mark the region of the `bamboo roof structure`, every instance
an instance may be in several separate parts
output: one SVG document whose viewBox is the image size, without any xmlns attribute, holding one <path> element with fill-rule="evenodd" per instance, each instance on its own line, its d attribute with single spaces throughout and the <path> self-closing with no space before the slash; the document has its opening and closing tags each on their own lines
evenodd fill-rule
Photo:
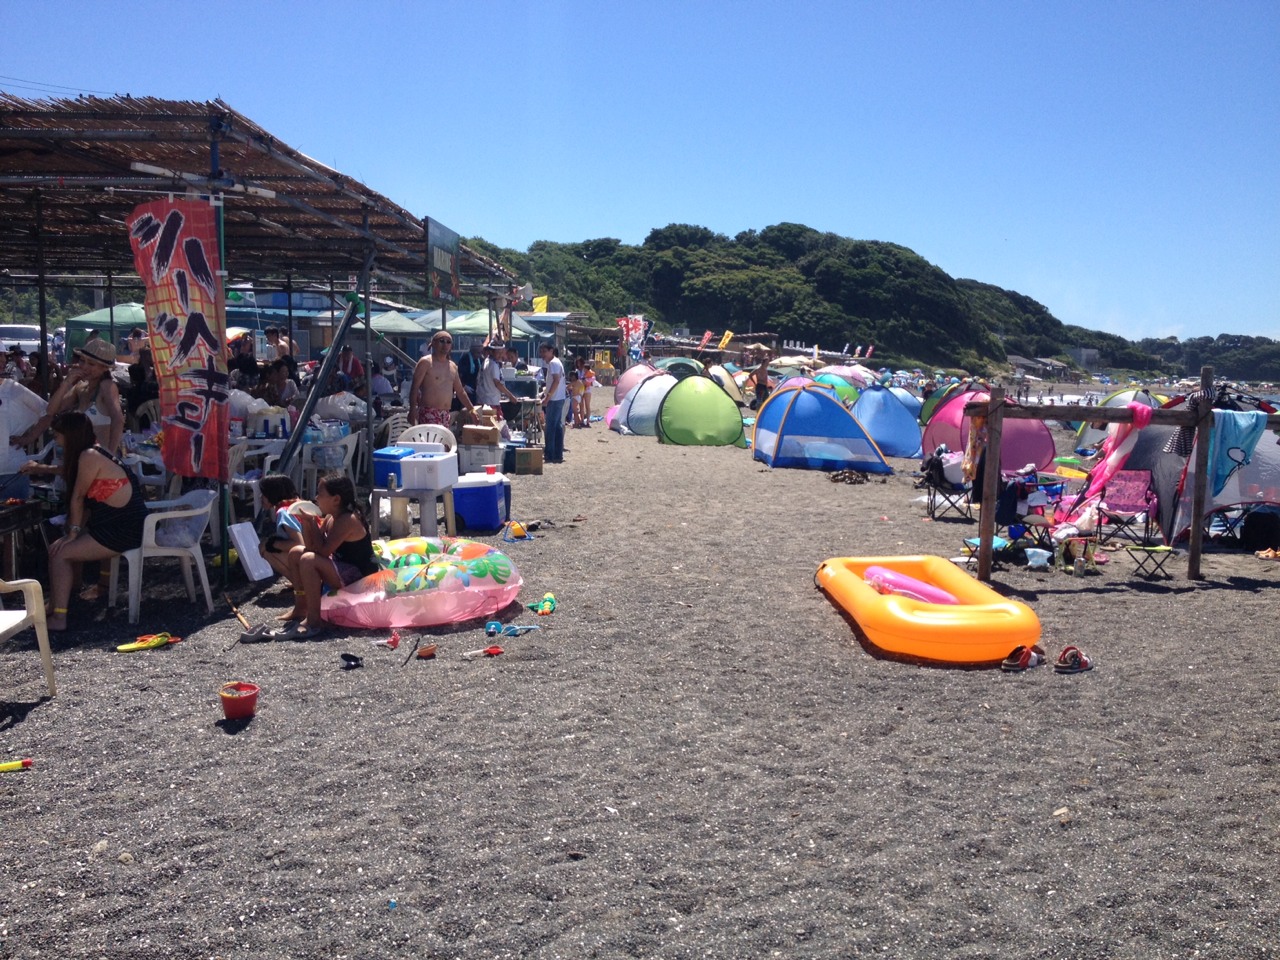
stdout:
<svg viewBox="0 0 1280 960">
<path fill-rule="evenodd" d="M 284 143 L 222 101 L 178 101 L 130 96 L 27 100 L 0 91 L 0 268 L 49 272 L 132 271 L 133 263 L 124 218 L 148 194 L 222 196 L 226 270 L 232 277 L 292 276 L 312 280 L 358 274 L 372 253 L 373 272 L 413 287 L 425 287 L 427 262 L 426 221 L 353 178 L 316 161 Z M 507 269 L 463 245 L 459 257 L 463 293 L 507 285 L 515 278 Z"/>
</svg>

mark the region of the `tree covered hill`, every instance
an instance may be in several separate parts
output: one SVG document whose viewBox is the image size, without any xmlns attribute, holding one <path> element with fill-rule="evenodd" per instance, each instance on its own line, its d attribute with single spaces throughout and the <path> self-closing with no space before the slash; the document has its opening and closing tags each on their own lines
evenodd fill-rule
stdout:
<svg viewBox="0 0 1280 960">
<path fill-rule="evenodd" d="M 665 328 L 732 330 L 743 340 L 756 330 L 837 349 L 848 344 L 875 344 L 877 353 L 890 363 L 936 365 L 986 372 L 1004 369 L 1006 355 L 1067 359 L 1071 348 L 1095 348 L 1103 367 L 1187 375 L 1198 371 L 1200 363 L 1213 361 L 1223 375 L 1243 379 L 1280 379 L 1280 345 L 1264 338 L 1219 337 L 1217 341 L 1129 341 L 1122 337 L 1063 324 L 1039 303 L 1025 295 L 973 280 L 955 279 L 908 248 L 888 242 L 856 240 L 789 222 L 728 237 L 696 225 L 674 224 L 652 230 L 639 247 L 609 237 L 574 243 L 535 242 L 526 253 L 498 247 L 476 237 L 469 244 L 503 263 L 550 297 L 552 309 L 581 311 L 603 326 L 628 313 L 642 313 Z M 1255 341 L 1247 348 L 1268 356 L 1263 373 L 1256 362 L 1245 360 L 1241 341 Z"/>
</svg>

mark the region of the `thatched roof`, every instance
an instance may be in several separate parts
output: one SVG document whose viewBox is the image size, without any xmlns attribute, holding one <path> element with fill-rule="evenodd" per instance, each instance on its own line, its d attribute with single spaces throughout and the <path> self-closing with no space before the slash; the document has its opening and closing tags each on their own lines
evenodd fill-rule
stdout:
<svg viewBox="0 0 1280 960">
<path fill-rule="evenodd" d="M 227 270 L 234 276 L 292 275 L 312 279 L 359 273 L 369 249 L 376 253 L 375 272 L 422 285 L 426 267 L 425 221 L 358 181 L 320 163 L 279 140 L 220 100 L 200 102 L 128 97 L 25 100 L 0 92 L 0 267 L 14 271 L 35 271 L 40 261 L 49 272 L 132 270 L 132 257 L 123 220 L 150 193 L 223 192 Z M 507 270 L 463 245 L 460 258 L 464 287 L 504 284 L 513 278 Z"/>
</svg>

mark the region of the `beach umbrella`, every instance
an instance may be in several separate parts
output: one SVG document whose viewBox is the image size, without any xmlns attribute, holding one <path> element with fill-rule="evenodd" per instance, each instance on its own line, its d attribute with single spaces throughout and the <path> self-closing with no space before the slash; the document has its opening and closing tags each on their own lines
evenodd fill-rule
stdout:
<svg viewBox="0 0 1280 960">
<path fill-rule="evenodd" d="M 253 332 L 248 328 L 237 326 L 227 327 L 225 333 L 225 340 L 229 343 L 242 337 L 250 335 Z"/>
</svg>

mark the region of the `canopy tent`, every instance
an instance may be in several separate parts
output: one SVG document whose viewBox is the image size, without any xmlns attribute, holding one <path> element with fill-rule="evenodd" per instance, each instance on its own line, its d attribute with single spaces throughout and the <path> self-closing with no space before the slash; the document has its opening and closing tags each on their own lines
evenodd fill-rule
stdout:
<svg viewBox="0 0 1280 960">
<path fill-rule="evenodd" d="M 893 473 L 875 443 L 829 388 L 812 385 L 774 392 L 758 411 L 753 436 L 753 458 L 773 467 L 799 467 L 824 470 L 854 469 L 874 473 Z"/>
<path fill-rule="evenodd" d="M 418 321 L 397 311 L 388 311 L 372 315 L 371 320 L 371 326 L 374 331 L 385 336 L 424 337 L 430 335 L 430 330 Z"/>
<path fill-rule="evenodd" d="M 497 336 L 497 313 L 491 315 L 486 308 L 448 319 L 446 328 L 452 335 L 487 338 L 492 331 Z M 440 311 L 429 311 L 411 319 L 421 325 L 420 333 L 426 338 L 442 328 Z M 523 342 L 533 338 L 537 338 L 542 335 L 527 323 L 513 316 L 511 332 L 513 341 Z"/>
<path fill-rule="evenodd" d="M 1030 464 L 1037 470 L 1045 469 L 1053 460 L 1056 454 L 1055 442 L 1047 424 L 1038 420 L 1005 419 L 1001 447 L 1000 469 L 1007 472 L 1019 470 Z M 968 403 L 989 401 L 989 395 L 983 391 L 964 391 L 955 393 L 937 407 L 924 430 L 922 444 L 924 450 L 931 452 L 944 443 L 951 451 L 965 451 L 969 436 L 970 418 L 964 415 L 964 408 Z"/>
<path fill-rule="evenodd" d="M 656 419 L 658 439 L 662 442 L 680 445 L 723 446 L 731 445 L 746 446 L 741 413 L 738 405 L 719 384 L 708 376 L 693 375 L 683 378 L 666 392 L 660 403 Z"/>
<path fill-rule="evenodd" d="M 852 410 L 853 414 L 871 437 L 884 455 L 911 458 L 921 456 L 921 429 L 914 416 L 888 388 L 878 385 L 873 385 L 862 391 Z"/>
<path fill-rule="evenodd" d="M 114 325 L 117 340 L 136 326 L 147 330 L 147 321 L 143 305 L 135 302 L 115 304 L 114 308 L 104 308 L 65 320 L 68 353 L 83 346 L 90 330 L 97 330 L 104 339 L 110 339 L 110 331 Z"/>
</svg>

